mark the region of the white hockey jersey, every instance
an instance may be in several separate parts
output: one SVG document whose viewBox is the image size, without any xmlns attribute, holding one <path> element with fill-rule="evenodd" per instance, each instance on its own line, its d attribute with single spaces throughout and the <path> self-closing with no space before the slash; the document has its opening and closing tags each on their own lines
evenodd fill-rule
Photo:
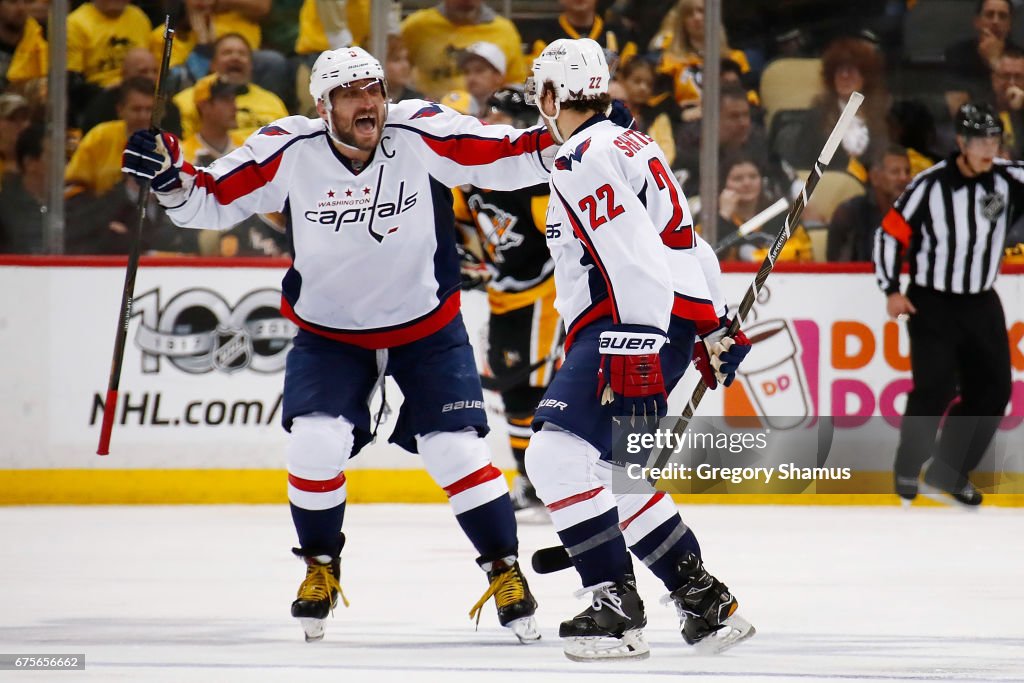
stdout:
<svg viewBox="0 0 1024 683">
<path fill-rule="evenodd" d="M 710 246 L 695 232 L 686 200 L 659 147 L 648 135 L 616 125 L 598 114 L 587 121 L 558 149 L 550 179 L 551 197 L 547 215 L 546 238 L 555 263 L 556 308 L 567 323 L 567 349 L 578 330 L 600 317 L 611 317 L 616 323 L 644 325 L 667 331 L 671 315 L 695 321 L 700 334 L 714 329 L 725 310 L 718 260 Z"/>
<path fill-rule="evenodd" d="M 443 106 L 418 99 L 391 105 L 381 141 L 370 161 L 358 172 L 334 149 L 323 121 L 295 115 L 267 125 L 249 137 L 245 145 L 204 168 L 183 168 L 183 188 L 157 196 L 176 225 L 187 227 L 227 229 L 254 213 L 284 212 L 294 250 L 294 263 L 283 279 L 282 313 L 306 330 L 367 348 L 386 348 L 415 341 L 439 329 L 453 319 L 459 311 L 459 262 L 455 246 L 451 186 L 471 184 L 497 189 L 516 189 L 547 181 L 549 172 L 541 158 L 542 149 L 554 146 L 545 128 L 521 130 L 509 126 L 486 125 Z"/>
</svg>

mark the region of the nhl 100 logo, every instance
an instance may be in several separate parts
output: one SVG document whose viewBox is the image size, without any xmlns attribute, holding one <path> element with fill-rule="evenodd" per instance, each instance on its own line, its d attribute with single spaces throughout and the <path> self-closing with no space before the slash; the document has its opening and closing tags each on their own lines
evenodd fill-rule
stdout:
<svg viewBox="0 0 1024 683">
<path fill-rule="evenodd" d="M 294 323 L 282 317 L 279 310 L 281 291 L 269 288 L 247 292 L 233 308 L 219 292 L 204 288 L 193 288 L 179 292 L 162 305 L 159 287 L 135 298 L 131 317 L 141 317 L 134 344 L 142 351 L 142 372 L 158 373 L 162 356 L 177 368 L 189 374 L 201 374 L 216 370 L 231 374 L 247 368 L 260 373 L 274 373 L 283 370 L 287 353 L 297 329 Z"/>
</svg>

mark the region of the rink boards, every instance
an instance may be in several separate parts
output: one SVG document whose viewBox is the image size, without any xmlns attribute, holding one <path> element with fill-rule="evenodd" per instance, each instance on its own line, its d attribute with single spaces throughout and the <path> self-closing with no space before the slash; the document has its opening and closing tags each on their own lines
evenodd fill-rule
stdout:
<svg viewBox="0 0 1024 683">
<path fill-rule="evenodd" d="M 257 259 L 221 260 L 144 259 L 138 275 L 110 456 L 95 455 L 124 270 L 123 259 L 6 257 L 0 260 L 0 287 L 5 294 L 0 314 L 0 348 L 5 386 L 0 398 L 3 439 L 0 449 L 0 503 L 238 503 L 284 502 L 286 494 L 283 470 L 284 433 L 279 424 L 284 361 L 295 328 L 276 311 L 285 261 Z M 726 391 L 708 392 L 698 414 L 713 416 L 755 415 L 765 429 L 814 439 L 827 415 L 843 446 L 829 456 L 829 465 L 854 467 L 858 477 L 846 489 L 838 482 L 812 496 L 785 489 L 769 494 L 695 496 L 691 502 L 895 502 L 890 495 L 854 495 L 886 487 L 905 393 L 911 388 L 905 326 L 886 318 L 883 297 L 868 266 L 791 267 L 772 275 L 745 329 L 759 340 L 735 386 Z M 1007 267 L 996 285 L 1007 315 L 1014 383 L 1013 398 L 994 450 L 982 465 L 981 482 L 1004 504 L 1019 504 L 1024 462 L 1003 444 L 1019 443 L 1024 426 L 1024 269 Z M 384 442 L 393 425 L 384 424 L 379 439 L 348 464 L 349 500 L 369 502 L 437 502 L 444 497 L 421 468 L 418 458 Z M 497 464 L 507 470 L 512 466 L 499 398 L 486 392 L 492 432 L 487 438 Z M 486 298 L 481 292 L 463 295 L 463 316 L 479 357 L 486 337 Z M 752 272 L 729 272 L 723 276 L 728 301 L 738 303 L 752 278 Z M 679 413 L 697 378 L 692 370 L 671 397 L 672 412 Z M 388 399 L 397 407 L 401 393 L 390 385 Z"/>
</svg>

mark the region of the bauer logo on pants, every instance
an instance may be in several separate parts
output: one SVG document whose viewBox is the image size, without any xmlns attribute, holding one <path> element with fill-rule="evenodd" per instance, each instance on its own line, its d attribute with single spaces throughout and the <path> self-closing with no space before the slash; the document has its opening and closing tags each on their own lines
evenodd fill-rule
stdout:
<svg viewBox="0 0 1024 683">
<path fill-rule="evenodd" d="M 179 291 L 163 305 L 159 287 L 138 297 L 133 304 L 132 317 L 141 317 L 134 344 L 142 351 L 142 372 L 157 373 L 161 367 L 161 356 L 178 369 L 189 374 L 201 374 L 216 370 L 231 374 L 246 369 L 262 373 L 274 373 L 284 370 L 285 359 L 297 329 L 294 324 L 281 316 L 279 311 L 280 291 L 275 289 L 258 289 L 245 294 L 233 308 L 218 292 L 203 287 Z"/>
</svg>

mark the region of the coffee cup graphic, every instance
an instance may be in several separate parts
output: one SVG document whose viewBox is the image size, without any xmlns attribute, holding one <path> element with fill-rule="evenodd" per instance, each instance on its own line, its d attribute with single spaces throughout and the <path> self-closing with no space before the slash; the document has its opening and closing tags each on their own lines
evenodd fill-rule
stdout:
<svg viewBox="0 0 1024 683">
<path fill-rule="evenodd" d="M 799 347 L 787 321 L 780 319 L 773 319 L 760 322 L 744 330 L 753 345 L 751 352 L 738 369 L 738 374 L 745 384 L 756 408 L 769 427 L 782 430 L 793 429 L 801 425 L 813 412 L 805 378 L 798 357 Z"/>
</svg>

